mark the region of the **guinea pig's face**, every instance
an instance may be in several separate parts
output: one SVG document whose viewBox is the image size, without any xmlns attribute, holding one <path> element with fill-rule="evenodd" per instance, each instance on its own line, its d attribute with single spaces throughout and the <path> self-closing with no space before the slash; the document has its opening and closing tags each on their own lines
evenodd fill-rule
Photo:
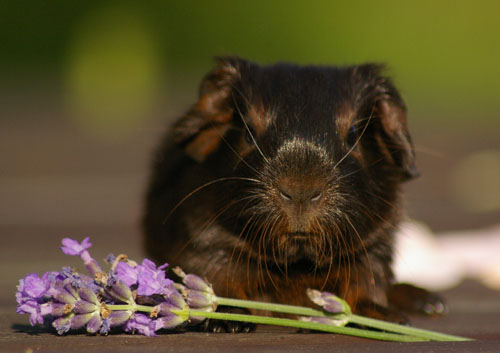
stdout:
<svg viewBox="0 0 500 353">
<path fill-rule="evenodd" d="M 240 179 L 228 197 L 234 203 L 232 215 L 236 234 L 250 243 L 255 244 L 277 263 L 306 260 L 320 265 L 328 263 L 334 254 L 347 256 L 364 249 L 372 233 L 394 220 L 397 212 L 395 204 L 399 184 L 415 174 L 413 149 L 407 130 L 404 104 L 391 83 L 379 74 L 380 68 L 372 65 L 343 68 L 315 67 L 304 67 L 281 64 L 263 67 L 238 59 L 226 59 L 203 83 L 199 102 L 194 109 L 204 113 L 212 123 L 200 129 L 185 150 L 202 163 L 207 163 L 212 158 L 226 158 L 229 166 L 225 176 Z"/>
</svg>

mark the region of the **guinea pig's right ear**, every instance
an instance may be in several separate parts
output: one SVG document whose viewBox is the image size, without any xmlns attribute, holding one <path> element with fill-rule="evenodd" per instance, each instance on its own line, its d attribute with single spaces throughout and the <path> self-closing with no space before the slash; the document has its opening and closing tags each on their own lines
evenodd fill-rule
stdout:
<svg viewBox="0 0 500 353">
<path fill-rule="evenodd" d="M 186 114 L 175 123 L 173 131 L 174 135 L 174 141 L 183 146 L 186 152 L 190 157 L 199 162 L 203 162 L 207 157 L 219 147 L 223 136 L 231 126 L 234 107 L 232 93 L 234 83 L 239 80 L 240 76 L 238 68 L 238 59 L 234 58 L 218 58 L 216 68 L 205 76 L 200 86 L 198 100 Z"/>
<path fill-rule="evenodd" d="M 417 177 L 419 174 L 415 164 L 415 153 L 412 141 L 408 131 L 406 113 L 406 108 L 399 95 L 390 82 L 385 82 L 386 88 L 390 88 L 377 100 L 374 111 L 380 119 L 382 127 L 385 143 L 395 163 L 399 167 L 402 176 L 402 180 L 408 180 Z"/>
</svg>

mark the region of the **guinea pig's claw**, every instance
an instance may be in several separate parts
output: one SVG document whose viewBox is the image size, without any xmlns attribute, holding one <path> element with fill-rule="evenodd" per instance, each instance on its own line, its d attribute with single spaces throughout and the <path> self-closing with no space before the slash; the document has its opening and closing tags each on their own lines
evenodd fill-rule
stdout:
<svg viewBox="0 0 500 353">
<path fill-rule="evenodd" d="M 256 325 L 252 323 L 233 321 L 210 319 L 208 319 L 203 322 L 202 330 L 206 332 L 221 333 L 227 332 L 228 333 L 248 333 L 254 331 L 256 327 Z M 235 313 L 242 314 L 248 314 L 249 312 L 244 309 L 228 307 L 218 307 L 217 312 Z"/>
</svg>

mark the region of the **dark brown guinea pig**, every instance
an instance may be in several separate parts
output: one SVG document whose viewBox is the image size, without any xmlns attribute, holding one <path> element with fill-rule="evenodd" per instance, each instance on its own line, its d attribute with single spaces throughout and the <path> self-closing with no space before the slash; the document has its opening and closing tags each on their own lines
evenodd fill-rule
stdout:
<svg viewBox="0 0 500 353">
<path fill-rule="evenodd" d="M 393 252 L 393 234 L 401 218 L 400 185 L 416 175 L 414 150 L 407 128 L 405 105 L 390 80 L 381 75 L 381 66 L 371 64 L 347 67 L 298 66 L 282 63 L 270 66 L 260 66 L 241 58 L 219 58 L 217 67 L 202 81 L 198 101 L 168 132 L 156 156 L 143 219 L 147 252 L 158 261 L 165 261 L 209 279 L 218 295 L 301 305 L 312 305 L 306 295 L 306 288 L 326 290 L 345 298 L 356 313 L 396 321 L 404 321 L 403 311 L 438 311 L 442 304 L 439 298 L 424 290 L 408 285 L 394 285 L 391 264 Z M 240 327 L 230 326 L 225 329 L 238 331 Z"/>
</svg>

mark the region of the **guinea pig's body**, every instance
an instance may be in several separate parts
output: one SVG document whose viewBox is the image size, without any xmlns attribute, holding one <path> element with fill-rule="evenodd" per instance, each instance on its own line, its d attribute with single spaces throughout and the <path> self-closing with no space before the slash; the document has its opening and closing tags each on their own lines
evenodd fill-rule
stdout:
<svg viewBox="0 0 500 353">
<path fill-rule="evenodd" d="M 400 184 L 415 175 L 413 146 L 407 130 L 405 105 L 391 82 L 380 74 L 380 66 L 368 65 L 341 68 L 288 65 L 260 66 L 238 58 L 224 58 L 202 83 L 199 100 L 170 130 L 156 156 L 146 202 L 144 220 L 146 247 L 151 256 L 207 278 L 218 295 L 304 305 L 311 305 L 306 295 L 306 288 L 327 290 L 345 298 L 356 312 L 375 317 L 398 320 L 399 307 L 414 308 L 394 287 L 391 269 L 393 234 L 400 219 Z M 414 293 L 405 286 L 403 296 Z M 388 299 L 398 303 L 398 309 L 392 306 Z"/>
</svg>

